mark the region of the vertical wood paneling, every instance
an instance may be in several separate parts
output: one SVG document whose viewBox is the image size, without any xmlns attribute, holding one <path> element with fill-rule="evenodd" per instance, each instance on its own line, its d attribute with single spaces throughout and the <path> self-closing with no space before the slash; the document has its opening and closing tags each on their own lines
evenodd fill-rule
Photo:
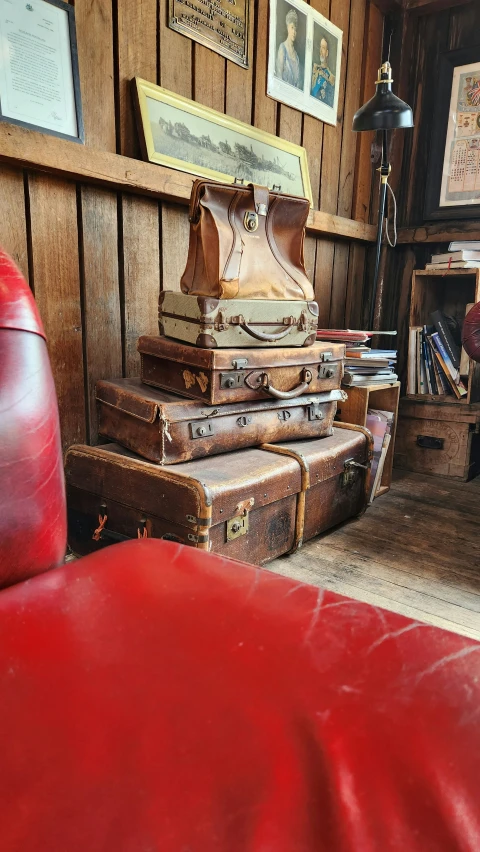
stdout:
<svg viewBox="0 0 480 852">
<path fill-rule="evenodd" d="M 193 97 L 197 101 L 220 112 L 224 112 L 225 102 L 225 68 L 226 60 L 218 54 L 199 44 L 194 44 L 194 56 L 195 68 Z"/>
<path fill-rule="evenodd" d="M 131 79 L 137 76 L 152 82 L 157 81 L 157 0 L 117 0 L 117 12 L 118 30 L 117 34 L 118 54 L 118 81 L 119 113 L 117 118 L 119 130 L 119 152 L 125 156 L 140 157 L 140 150 L 132 106 Z"/>
<path fill-rule="evenodd" d="M 254 85 L 255 89 L 254 104 L 254 122 L 255 126 L 267 132 L 276 134 L 277 110 L 277 102 L 266 95 L 268 56 L 268 0 L 257 0 L 256 6 L 256 25 L 255 40 L 256 56 Z"/>
<path fill-rule="evenodd" d="M 123 241 L 123 268 L 125 335 L 125 375 L 129 377 L 139 375 L 140 360 L 137 350 L 138 336 L 145 334 L 158 334 L 158 298 L 160 287 L 159 218 L 159 209 L 157 201 L 124 195 L 122 207 Z"/>
<path fill-rule="evenodd" d="M 193 44 L 191 40 L 167 27 L 168 7 L 168 0 L 159 0 L 159 22 L 160 28 L 159 35 L 160 55 L 159 82 L 162 86 L 187 98 L 192 98 L 192 60 Z"/>
<path fill-rule="evenodd" d="M 117 194 L 93 187 L 81 187 L 79 213 L 80 253 L 83 287 L 83 303 L 84 307 L 83 326 L 86 367 L 87 436 L 90 443 L 96 443 L 98 436 L 95 385 L 98 380 L 122 376 L 122 340 L 118 264 L 118 223 Z M 98 0 L 94 3 L 77 3 L 76 20 L 83 104 L 86 144 L 102 150 L 116 152 L 112 0 Z"/>
<path fill-rule="evenodd" d="M 337 207 L 337 214 L 350 219 L 352 208 L 356 155 L 358 136 L 352 129 L 353 116 L 360 105 L 360 92 L 354 81 L 361 79 L 365 17 L 365 0 L 356 0 L 351 5 L 351 13 L 349 23 L 348 56 L 344 108 L 343 129 L 340 159 L 339 189 Z M 335 249 L 332 282 L 332 296 L 330 314 L 330 327 L 342 327 L 345 321 L 348 273 L 350 261 L 359 263 L 359 255 L 354 256 L 348 243 L 337 243 Z"/>
<path fill-rule="evenodd" d="M 27 232 L 25 202 L 24 180 L 23 171 L 1 166 L 0 171 L 0 247 L 9 254 L 18 266 L 28 281 L 29 275 L 27 245 Z"/>
<path fill-rule="evenodd" d="M 159 242 L 159 206 L 157 202 L 124 195 L 121 199 L 121 288 L 123 292 L 124 342 L 124 369 L 127 376 L 139 374 L 139 357 L 136 350 L 138 337 L 142 334 L 157 333 L 157 308 L 160 285 Z M 117 0 L 118 44 L 119 135 L 121 153 L 127 156 L 139 156 L 138 136 L 134 121 L 131 93 L 131 80 L 135 75 L 156 83 L 157 77 L 157 0 Z"/>
<path fill-rule="evenodd" d="M 82 1 L 76 4 L 75 11 L 82 104 L 85 133 L 85 145 L 103 150 L 115 152 L 116 148 L 114 106 L 114 78 L 112 0 L 96 0 L 92 2 Z"/>
<path fill-rule="evenodd" d="M 165 25 L 168 9 L 168 0 L 160 0 L 160 85 L 187 98 L 192 98 L 192 55 L 194 47 L 191 40 L 172 30 Z M 180 290 L 180 281 L 186 262 L 189 238 L 189 226 L 187 208 L 162 202 L 161 209 L 161 289 Z"/>
<path fill-rule="evenodd" d="M 370 2 L 367 6 L 364 39 L 363 57 L 364 61 L 360 97 L 361 104 L 367 102 L 375 93 L 375 82 L 381 62 L 382 36 L 383 30 L 383 17 L 377 7 Z M 372 180 L 371 147 L 374 136 L 373 132 L 359 132 L 353 195 L 352 218 L 365 222 L 369 222 L 370 203 Z"/>
<path fill-rule="evenodd" d="M 29 174 L 29 199 L 31 218 L 31 241 L 35 288 L 35 296 L 45 328 L 61 416 L 62 444 L 65 449 L 72 444 L 84 441 L 86 436 L 80 282 L 77 222 L 77 203 L 75 186 L 48 176 Z"/>
<path fill-rule="evenodd" d="M 343 131 L 345 88 L 348 50 L 350 4 L 344 0 L 332 0 L 329 19 L 343 31 L 342 52 L 342 66 L 339 87 L 338 112 L 337 125 L 324 125 L 320 191 L 320 209 L 326 212 L 336 213 L 338 201 L 341 148 Z M 319 306 L 319 326 L 326 327 L 330 326 L 331 316 L 334 259 L 335 255 L 335 244 L 333 240 L 321 239 L 317 243 L 315 290 Z M 346 249 L 344 245 L 340 252 L 345 253 Z M 343 268 L 346 274 L 345 262 Z"/>
<path fill-rule="evenodd" d="M 251 4 L 249 30 L 249 65 L 248 70 L 234 63 L 227 60 L 226 67 L 225 113 L 248 124 L 252 123 L 253 77 L 254 53 L 254 4 Z"/>
<path fill-rule="evenodd" d="M 97 415 L 95 397 L 95 385 L 98 380 L 118 378 L 122 376 L 122 339 L 118 263 L 118 215 L 116 195 L 96 188 L 82 188 L 80 209 L 81 215 L 81 258 L 83 270 L 85 354 L 86 362 L 86 384 L 88 435 L 90 443 L 97 443 Z"/>
</svg>

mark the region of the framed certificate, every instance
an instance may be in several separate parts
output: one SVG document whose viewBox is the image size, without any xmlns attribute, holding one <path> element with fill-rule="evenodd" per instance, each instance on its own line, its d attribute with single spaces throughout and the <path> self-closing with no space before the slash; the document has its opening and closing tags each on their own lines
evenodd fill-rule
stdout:
<svg viewBox="0 0 480 852">
<path fill-rule="evenodd" d="M 0 0 L 0 120 L 83 143 L 84 136 L 79 77 L 74 8 L 61 0 Z"/>
</svg>

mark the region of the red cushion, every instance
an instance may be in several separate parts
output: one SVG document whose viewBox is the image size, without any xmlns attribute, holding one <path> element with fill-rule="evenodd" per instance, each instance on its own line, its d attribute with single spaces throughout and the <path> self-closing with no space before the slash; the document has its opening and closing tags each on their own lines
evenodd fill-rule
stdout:
<svg viewBox="0 0 480 852">
<path fill-rule="evenodd" d="M 33 297 L 22 276 L 8 256 L 0 251 L 0 588 L 62 564 L 66 547 L 66 517 L 64 483 L 57 399 L 42 326 Z"/>
<path fill-rule="evenodd" d="M 480 850 L 479 767 L 480 645 L 470 640 L 322 590 L 290 581 L 266 571 L 167 542 L 150 540 L 117 545 L 0 593 L 0 738 L 0 824 L 2 852 L 217 852 L 386 852 Z"/>
</svg>

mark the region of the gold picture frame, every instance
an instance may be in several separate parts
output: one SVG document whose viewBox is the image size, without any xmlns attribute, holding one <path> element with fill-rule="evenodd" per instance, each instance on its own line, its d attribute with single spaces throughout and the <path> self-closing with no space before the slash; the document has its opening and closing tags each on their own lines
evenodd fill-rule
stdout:
<svg viewBox="0 0 480 852">
<path fill-rule="evenodd" d="M 284 193 L 306 197 L 313 207 L 313 199 L 309 176 L 306 150 L 301 147 L 139 78 L 135 78 L 133 82 L 136 111 L 143 156 L 150 162 L 230 184 L 237 179 L 277 188 Z"/>
</svg>

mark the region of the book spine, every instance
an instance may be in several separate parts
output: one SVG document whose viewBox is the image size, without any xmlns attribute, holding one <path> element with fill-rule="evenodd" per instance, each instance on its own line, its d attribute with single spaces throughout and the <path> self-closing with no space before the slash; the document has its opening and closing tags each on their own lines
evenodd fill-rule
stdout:
<svg viewBox="0 0 480 852">
<path fill-rule="evenodd" d="M 460 365 L 460 353 L 453 339 L 444 317 L 441 311 L 434 311 L 431 315 L 432 320 L 451 361 L 454 367 L 458 370 Z"/>
<path fill-rule="evenodd" d="M 420 332 L 421 336 L 421 340 L 422 360 L 424 369 L 426 384 L 426 392 L 431 395 L 433 394 L 429 369 L 428 358 L 427 352 L 425 335 L 423 330 Z"/>
<path fill-rule="evenodd" d="M 435 374 L 431 357 L 430 347 L 429 345 L 427 333 L 427 326 L 424 326 L 423 331 L 423 335 L 425 358 L 426 362 L 427 374 L 429 377 L 429 382 L 431 389 L 431 393 L 434 395 L 438 395 L 438 392 Z"/>
<path fill-rule="evenodd" d="M 432 339 L 446 366 L 453 380 L 457 383 L 459 377 L 458 370 L 455 366 L 451 360 L 449 355 L 444 345 L 439 332 L 437 332 L 432 335 Z"/>
</svg>

